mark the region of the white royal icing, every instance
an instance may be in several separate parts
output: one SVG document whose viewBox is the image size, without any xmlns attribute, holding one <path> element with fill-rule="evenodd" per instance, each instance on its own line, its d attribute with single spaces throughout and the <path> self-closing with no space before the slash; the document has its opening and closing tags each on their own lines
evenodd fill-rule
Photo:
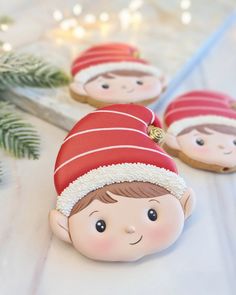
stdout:
<svg viewBox="0 0 236 295">
<path fill-rule="evenodd" d="M 101 167 L 94 169 L 73 181 L 58 197 L 57 202 L 57 209 L 63 214 L 68 217 L 75 204 L 90 192 L 111 184 L 117 183 L 138 181 L 147 182 L 158 185 L 168 190 L 174 196 L 179 199 L 183 196 L 187 189 L 186 185 L 183 179 L 175 173 L 165 169 L 157 167 L 153 165 L 140 163 L 125 163 L 123 164 L 119 164 Z"/>
</svg>

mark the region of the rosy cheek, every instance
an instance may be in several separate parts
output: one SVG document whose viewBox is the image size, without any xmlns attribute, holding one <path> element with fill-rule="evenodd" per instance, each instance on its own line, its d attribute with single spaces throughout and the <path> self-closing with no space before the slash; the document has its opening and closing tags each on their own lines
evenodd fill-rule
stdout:
<svg viewBox="0 0 236 295">
<path fill-rule="evenodd" d="M 194 145 L 193 148 L 193 150 L 198 152 L 201 153 L 209 152 L 210 150 L 211 149 L 207 146 L 204 146 L 202 147 Z"/>
<path fill-rule="evenodd" d="M 85 87 L 85 91 L 86 91 L 88 95 L 93 96 L 95 95 L 102 96 L 100 95 L 104 96 L 108 96 L 115 92 L 114 91 L 113 87 L 109 86 L 111 87 L 107 89 L 102 88 L 99 84 L 99 86 L 97 85 L 87 85 L 89 86 Z"/>
<path fill-rule="evenodd" d="M 101 253 L 105 253 L 110 251 L 113 247 L 115 243 L 115 241 L 113 239 L 109 238 L 104 238 L 106 237 L 100 238 L 102 237 L 97 238 L 95 237 L 90 239 L 87 241 L 91 248 L 92 249 Z"/>
<path fill-rule="evenodd" d="M 150 93 L 152 95 L 159 95 L 162 89 L 160 85 L 158 83 L 157 85 L 151 84 L 146 84 L 142 85 L 142 87 L 136 88 L 136 91 L 144 93 L 148 93 L 146 94 Z"/>
<path fill-rule="evenodd" d="M 170 229 L 168 227 L 164 227 L 158 226 L 154 228 L 148 230 L 147 235 L 150 239 L 151 240 L 156 242 L 157 241 L 161 242 L 166 240 L 170 235 Z"/>
</svg>

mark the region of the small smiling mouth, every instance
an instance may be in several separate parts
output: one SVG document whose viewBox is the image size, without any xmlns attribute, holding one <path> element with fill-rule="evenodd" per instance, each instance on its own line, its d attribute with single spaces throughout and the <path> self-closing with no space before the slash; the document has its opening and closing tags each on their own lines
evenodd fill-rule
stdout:
<svg viewBox="0 0 236 295">
<path fill-rule="evenodd" d="M 131 90 L 125 92 L 129 93 L 132 93 L 134 90 L 135 89 L 131 89 Z"/>
<path fill-rule="evenodd" d="M 142 240 L 143 236 L 144 235 L 142 235 L 139 240 L 133 243 L 130 243 L 128 244 L 133 245 L 137 244 Z"/>
<path fill-rule="evenodd" d="M 226 155 L 228 155 L 232 153 L 232 151 L 224 153 Z"/>
</svg>

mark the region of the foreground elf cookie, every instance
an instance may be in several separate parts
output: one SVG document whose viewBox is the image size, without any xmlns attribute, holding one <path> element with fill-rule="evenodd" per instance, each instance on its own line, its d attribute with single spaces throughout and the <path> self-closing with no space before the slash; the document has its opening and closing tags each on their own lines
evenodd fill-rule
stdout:
<svg viewBox="0 0 236 295">
<path fill-rule="evenodd" d="M 82 102 L 86 102 L 96 107 L 100 107 L 117 103 L 135 103 L 145 105 L 157 99 L 166 87 L 166 79 L 158 68 L 152 66 L 146 61 L 138 57 L 139 53 L 136 48 L 126 44 L 116 43 L 112 43 L 94 46 L 85 51 L 73 62 L 72 69 L 73 81 L 70 86 L 71 96 L 76 100 Z"/>
<path fill-rule="evenodd" d="M 165 124 L 167 128 L 167 133 L 164 147 L 169 154 L 179 157 L 183 161 L 189 165 L 196 168 L 223 173 L 227 173 L 236 171 L 236 117 L 235 100 L 227 95 L 221 93 L 210 91 L 193 91 L 182 95 L 173 101 L 168 107 L 165 113 L 164 118 Z"/>
<path fill-rule="evenodd" d="M 142 106 L 122 104 L 102 108 L 87 115 L 75 125 L 64 141 L 58 155 L 55 167 L 55 184 L 58 194 L 56 210 L 52 210 L 50 214 L 50 221 L 51 227 L 56 236 L 65 241 L 72 244 L 79 252 L 88 257 L 96 260 L 115 261 L 134 261 L 146 255 L 160 251 L 172 245 L 179 237 L 183 229 L 185 220 L 191 214 L 194 207 L 194 197 L 192 191 L 188 189 L 183 179 L 178 175 L 175 163 L 170 156 L 163 151 L 154 140 L 160 140 L 162 132 L 159 121 L 152 111 Z"/>
</svg>

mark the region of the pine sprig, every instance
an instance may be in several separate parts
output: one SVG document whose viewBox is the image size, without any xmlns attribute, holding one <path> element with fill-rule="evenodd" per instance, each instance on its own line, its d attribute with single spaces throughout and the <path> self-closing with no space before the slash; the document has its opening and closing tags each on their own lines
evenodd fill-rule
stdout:
<svg viewBox="0 0 236 295">
<path fill-rule="evenodd" d="M 31 87 L 51 87 L 55 87 L 67 85 L 70 81 L 69 76 L 63 71 L 57 67 L 52 65 L 44 60 L 38 57 L 25 53 L 15 53 L 11 52 L 0 55 L 0 91 L 8 88 L 17 86 L 24 87 L 26 86 Z"/>
<path fill-rule="evenodd" d="M 39 137 L 32 125 L 23 121 L 18 114 L 15 113 L 15 108 L 11 105 L 6 102 L 0 101 L 0 148 L 13 155 L 18 158 L 22 158 L 37 159 L 39 158 Z"/>
</svg>

